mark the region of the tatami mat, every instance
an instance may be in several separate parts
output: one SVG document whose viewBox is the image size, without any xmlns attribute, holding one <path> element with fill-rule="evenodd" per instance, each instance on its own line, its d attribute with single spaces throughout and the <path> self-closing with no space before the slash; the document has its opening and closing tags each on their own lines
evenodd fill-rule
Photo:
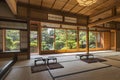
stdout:
<svg viewBox="0 0 120 80">
<path fill-rule="evenodd" d="M 29 66 L 33 66 L 34 64 L 34 59 L 30 59 L 32 60 L 28 60 L 16 61 L 18 62 L 14 64 L 13 67 L 22 67 Z M 40 61 L 39 60 L 39 62 L 40 62 Z"/>
<path fill-rule="evenodd" d="M 120 80 L 120 69 L 119 68 L 111 67 L 107 67 L 109 68 L 105 68 L 97 70 L 87 72 L 83 73 L 76 74 L 68 76 L 61 77 L 59 78 L 54 79 L 56 80 Z"/>
<path fill-rule="evenodd" d="M 115 55 L 117 56 L 111 56 L 105 58 L 107 58 L 120 61 L 120 55 Z"/>
<path fill-rule="evenodd" d="M 57 69 L 45 71 L 35 73 L 31 73 L 31 67 L 29 67 L 34 65 L 34 60 L 33 58 L 29 60 L 19 61 L 14 65 L 12 69 L 9 73 L 5 79 L 6 80 L 120 80 L 120 61 L 118 60 L 113 60 L 116 59 L 120 59 L 120 52 L 108 52 L 98 53 L 98 52 L 94 54 L 95 56 L 95 57 L 107 60 L 108 61 L 103 62 L 91 63 L 89 64 L 80 60 L 79 57 L 74 56 L 76 55 L 67 55 L 61 56 L 61 54 L 57 56 L 58 55 L 55 55 L 57 58 L 58 62 L 64 66 L 64 68 Z M 41 64 L 41 61 L 39 61 L 38 64 Z M 42 57 L 46 57 L 48 56 L 44 56 Z M 112 67 L 110 66 L 108 65 L 112 65 Z M 49 55 L 52 56 L 54 56 L 53 55 Z M 38 57 L 40 56 L 35 56 Z M 108 57 L 110 58 L 107 58 Z M 113 59 L 110 59 L 111 58 Z"/>
<path fill-rule="evenodd" d="M 106 58 L 103 58 L 108 61 L 102 62 L 102 63 L 114 66 L 115 67 L 119 67 L 120 69 L 120 61 L 115 60 Z"/>
<path fill-rule="evenodd" d="M 37 79 L 44 80 L 52 80 L 52 79 L 48 71 L 44 71 L 36 73 L 31 73 L 31 71 L 30 67 L 20 67 L 22 68 L 19 67 L 17 68 L 13 68 L 5 79 L 6 80 L 39 80 Z"/>
<path fill-rule="evenodd" d="M 110 51 L 106 51 L 102 53 L 101 52 L 97 52 L 94 54 L 93 52 L 94 55 L 104 57 L 115 56 L 120 55 L 120 52 Z"/>
<path fill-rule="evenodd" d="M 100 62 L 95 63 L 91 63 L 89 64 L 79 60 L 80 61 L 74 61 L 70 62 L 60 63 L 65 67 L 60 69 L 50 70 L 50 71 L 53 76 L 53 77 L 57 77 L 66 75 L 70 74 L 84 71 L 94 69 L 103 67 L 107 67 L 109 65 L 98 63 Z"/>
<path fill-rule="evenodd" d="M 62 57 L 57 57 L 57 61 L 60 62 L 67 62 L 70 61 L 68 62 L 73 61 L 80 60 L 80 58 L 76 56 L 60 56 Z"/>
</svg>

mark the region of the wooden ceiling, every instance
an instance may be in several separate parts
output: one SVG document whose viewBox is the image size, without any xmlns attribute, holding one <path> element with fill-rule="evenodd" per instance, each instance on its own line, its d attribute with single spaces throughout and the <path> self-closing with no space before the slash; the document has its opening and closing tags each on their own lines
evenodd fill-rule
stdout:
<svg viewBox="0 0 120 80">
<path fill-rule="evenodd" d="M 104 9 L 109 8 L 110 8 L 116 5 L 117 4 L 117 0 L 99 0 L 94 4 L 90 6 L 84 7 L 86 6 L 80 6 L 77 2 L 76 0 L 30 0 L 30 4 L 42 7 L 46 7 L 51 9 L 55 9 L 63 11 L 66 11 L 72 13 L 79 14 L 83 14 L 89 16 L 91 16 L 95 14 L 100 13 L 98 12 Z M 29 3 L 29 0 L 17 0 L 17 2 Z"/>
<path fill-rule="evenodd" d="M 51 10 L 58 10 L 58 11 L 71 13 L 81 15 L 89 16 L 89 26 L 96 26 L 98 24 L 103 24 L 110 21 L 116 21 L 120 22 L 120 0 L 97 0 L 97 2 L 90 6 L 80 6 L 76 0 L 15 0 L 18 2 L 16 3 L 21 3 L 28 4 L 36 6 L 39 8 L 39 7 L 42 8 L 40 7 L 45 8 L 47 8 Z M 116 8 L 116 12 L 115 10 L 116 13 L 114 16 L 114 13 L 113 8 Z"/>
</svg>

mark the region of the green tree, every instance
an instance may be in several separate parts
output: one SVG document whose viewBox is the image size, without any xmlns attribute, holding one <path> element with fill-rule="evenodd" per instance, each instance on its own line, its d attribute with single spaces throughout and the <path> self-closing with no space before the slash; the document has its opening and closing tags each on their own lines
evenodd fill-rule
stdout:
<svg viewBox="0 0 120 80">
<path fill-rule="evenodd" d="M 19 30 L 6 30 L 6 49 L 9 50 L 19 50 L 20 48 L 20 37 Z"/>
</svg>

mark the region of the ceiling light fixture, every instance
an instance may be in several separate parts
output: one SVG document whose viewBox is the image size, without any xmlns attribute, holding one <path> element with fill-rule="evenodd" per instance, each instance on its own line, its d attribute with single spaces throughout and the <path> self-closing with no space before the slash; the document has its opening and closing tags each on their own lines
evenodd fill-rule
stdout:
<svg viewBox="0 0 120 80">
<path fill-rule="evenodd" d="M 78 5 L 85 6 L 89 6 L 97 2 L 97 0 L 78 0 L 76 1 L 80 4 Z"/>
</svg>

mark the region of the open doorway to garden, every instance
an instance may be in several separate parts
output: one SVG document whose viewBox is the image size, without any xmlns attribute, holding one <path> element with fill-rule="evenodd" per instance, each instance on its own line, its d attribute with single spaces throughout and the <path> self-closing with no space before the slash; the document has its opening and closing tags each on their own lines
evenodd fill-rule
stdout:
<svg viewBox="0 0 120 80">
<path fill-rule="evenodd" d="M 36 31 L 30 31 L 30 53 L 33 54 L 39 54 L 38 45 L 38 32 Z"/>
</svg>

